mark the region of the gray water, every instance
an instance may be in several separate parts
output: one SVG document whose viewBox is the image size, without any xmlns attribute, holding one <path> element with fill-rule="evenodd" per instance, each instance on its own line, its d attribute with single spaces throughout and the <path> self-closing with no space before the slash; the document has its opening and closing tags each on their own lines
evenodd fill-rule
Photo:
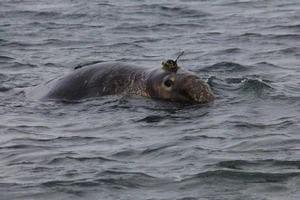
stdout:
<svg viewBox="0 0 300 200">
<path fill-rule="evenodd" d="M 275 200 L 300 199 L 300 167 L 300 0 L 220 0 L 212 1 L 198 0 L 154 1 L 150 0 L 136 1 L 131 0 L 113 1 L 66 0 L 40 1 L 28 0 L 22 1 L 0 0 L 0 199 L 44 200 L 63 199 L 185 199 L 232 200 L 236 199 Z M 196 73 L 210 85 L 217 99 L 214 103 L 206 105 L 185 105 L 136 97 L 110 96 L 79 103 L 29 101 L 21 91 L 67 73 L 77 66 L 103 62 L 122 62 L 146 68 L 159 68 L 163 60 L 174 59 L 182 51 L 186 52 L 179 62 L 180 66 Z"/>
</svg>

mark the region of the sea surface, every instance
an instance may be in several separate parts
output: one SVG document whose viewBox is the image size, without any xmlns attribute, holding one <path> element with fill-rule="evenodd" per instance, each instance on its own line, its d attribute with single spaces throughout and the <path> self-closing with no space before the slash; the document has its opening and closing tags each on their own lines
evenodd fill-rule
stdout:
<svg viewBox="0 0 300 200">
<path fill-rule="evenodd" d="M 0 0 L 0 200 L 101 200 L 106 199 L 131 200 L 135 199 L 158 200 L 242 200 L 300 200 L 300 1 L 294 0 L 117 0 L 91 1 L 87 0 Z M 160 68 L 162 60 L 175 59 L 182 51 L 186 51 L 177 63 L 183 68 L 196 73 L 209 84 L 216 97 L 215 103 L 203 105 L 187 105 L 144 98 L 115 95 L 78 103 L 64 102 L 44 102 L 29 100 L 24 93 L 29 88 L 68 73 L 77 66 L 108 62 L 122 62 L 146 68 Z"/>
</svg>

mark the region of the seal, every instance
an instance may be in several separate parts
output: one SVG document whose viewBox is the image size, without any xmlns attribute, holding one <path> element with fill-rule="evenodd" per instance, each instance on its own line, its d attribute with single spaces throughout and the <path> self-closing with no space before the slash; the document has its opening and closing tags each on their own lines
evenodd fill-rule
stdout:
<svg viewBox="0 0 300 200">
<path fill-rule="evenodd" d="M 41 101 L 50 100 L 79 101 L 87 99 L 95 98 L 107 95 L 114 95 L 118 94 L 127 95 L 137 95 L 150 98 L 167 100 L 179 102 L 194 103 L 205 103 L 212 102 L 215 98 L 208 85 L 195 74 L 178 68 L 177 64 L 174 60 L 170 68 L 163 63 L 163 68 L 153 69 L 147 69 L 132 65 L 120 63 L 107 63 L 75 68 L 72 72 L 68 74 L 32 88 L 27 94 L 30 98 L 41 100 Z"/>
</svg>

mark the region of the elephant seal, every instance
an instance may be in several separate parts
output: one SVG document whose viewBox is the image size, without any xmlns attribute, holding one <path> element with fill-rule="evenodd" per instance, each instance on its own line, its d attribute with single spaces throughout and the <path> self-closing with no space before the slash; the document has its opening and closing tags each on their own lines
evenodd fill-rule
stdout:
<svg viewBox="0 0 300 200">
<path fill-rule="evenodd" d="M 204 81 L 199 78 L 196 74 L 179 69 L 176 62 L 167 62 L 164 63 L 174 64 L 169 67 L 166 65 L 158 69 L 146 69 L 132 65 L 120 63 L 111 63 L 97 64 L 89 66 L 76 68 L 70 73 L 37 86 L 31 89 L 26 95 L 31 98 L 44 101 L 49 100 L 77 101 L 109 95 L 121 94 L 130 95 L 138 95 L 155 99 L 171 100 L 171 101 L 191 103 L 205 103 L 214 101 L 214 96 L 209 87 Z"/>
</svg>

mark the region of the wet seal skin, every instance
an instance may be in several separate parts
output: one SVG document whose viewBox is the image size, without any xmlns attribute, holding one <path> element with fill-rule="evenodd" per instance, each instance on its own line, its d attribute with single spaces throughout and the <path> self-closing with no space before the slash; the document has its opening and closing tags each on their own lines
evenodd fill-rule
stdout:
<svg viewBox="0 0 300 200">
<path fill-rule="evenodd" d="M 44 101 L 49 100 L 77 101 L 109 95 L 123 94 L 126 95 L 138 95 L 155 99 L 169 100 L 176 102 L 181 102 L 197 104 L 198 103 L 206 103 L 214 101 L 215 98 L 208 85 L 195 74 L 194 73 L 182 70 L 177 64 L 177 60 L 183 53 L 177 57 L 175 61 L 171 60 L 163 61 L 163 68 L 153 69 L 145 69 L 137 66 L 121 63 L 111 63 L 97 64 L 90 66 L 82 67 L 78 67 L 70 73 L 37 86 L 31 89 L 27 92 L 27 96 L 32 99 L 36 99 Z"/>
</svg>

